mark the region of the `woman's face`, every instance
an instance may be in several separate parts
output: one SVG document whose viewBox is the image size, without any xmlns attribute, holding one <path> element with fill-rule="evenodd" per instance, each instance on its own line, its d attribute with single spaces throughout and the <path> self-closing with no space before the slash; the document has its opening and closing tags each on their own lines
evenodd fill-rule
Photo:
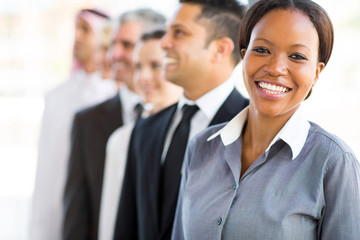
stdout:
<svg viewBox="0 0 360 240">
<path fill-rule="evenodd" d="M 163 78 L 163 62 L 164 54 L 160 46 L 160 40 L 152 39 L 141 43 L 137 47 L 134 55 L 135 71 L 134 80 L 137 86 L 139 87 L 140 93 L 144 96 L 144 100 L 146 103 L 150 103 L 156 106 L 160 106 L 167 102 L 169 97 L 175 92 L 178 97 L 180 88 L 169 82 Z"/>
<path fill-rule="evenodd" d="M 243 74 L 245 85 L 249 94 L 250 100 L 250 108 L 265 116 L 275 117 L 285 115 L 290 117 L 298 108 L 318 79 L 319 74 L 324 67 L 324 64 L 318 62 L 318 52 L 319 42 L 317 32 L 309 17 L 298 11 L 277 9 L 269 12 L 262 17 L 253 28 L 249 44 L 247 49 L 242 49 L 241 52 L 244 58 L 243 63 Z"/>
</svg>

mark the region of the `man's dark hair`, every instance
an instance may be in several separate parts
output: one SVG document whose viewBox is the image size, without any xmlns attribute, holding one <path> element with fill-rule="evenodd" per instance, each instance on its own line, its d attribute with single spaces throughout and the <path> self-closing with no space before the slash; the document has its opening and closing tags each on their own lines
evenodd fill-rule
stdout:
<svg viewBox="0 0 360 240">
<path fill-rule="evenodd" d="M 157 30 L 152 30 L 154 31 L 147 32 L 142 35 L 140 40 L 143 42 L 150 40 L 157 40 L 161 39 L 165 34 L 167 32 L 163 29 L 155 29 Z"/>
<path fill-rule="evenodd" d="M 223 37 L 227 37 L 231 38 L 234 43 L 234 49 L 232 55 L 236 65 L 240 60 L 240 53 L 238 45 L 239 31 L 242 19 L 246 11 L 247 6 L 241 4 L 236 0 L 180 0 L 180 3 L 185 3 L 198 4 L 202 6 L 202 12 L 197 16 L 197 20 L 204 25 L 207 30 L 207 44 L 214 40 L 219 39 Z"/>
</svg>

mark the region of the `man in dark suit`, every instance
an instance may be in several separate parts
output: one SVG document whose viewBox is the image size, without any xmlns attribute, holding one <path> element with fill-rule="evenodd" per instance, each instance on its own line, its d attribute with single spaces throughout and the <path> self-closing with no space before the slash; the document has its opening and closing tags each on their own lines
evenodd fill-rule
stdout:
<svg viewBox="0 0 360 240">
<path fill-rule="evenodd" d="M 245 8 L 235 0 L 220 0 L 216 1 L 194 0 L 184 0 L 170 21 L 167 34 L 162 39 L 162 48 L 166 51 L 165 72 L 166 79 L 184 88 L 184 94 L 180 99 L 178 103 L 148 118 L 138 121 L 132 135 L 128 155 L 127 163 L 117 218 L 114 239 L 126 239 L 157 240 L 170 239 L 181 176 L 181 167 L 187 141 L 200 131 L 211 125 L 228 121 L 248 105 L 248 101 L 235 89 L 231 77 L 234 68 L 240 60 L 239 50 L 237 45 L 238 31 Z"/>
<path fill-rule="evenodd" d="M 119 25 L 111 48 L 116 81 L 120 87 L 120 92 L 112 98 L 102 103 L 80 111 L 75 116 L 73 124 L 70 155 L 69 160 L 68 171 L 63 202 L 64 211 L 63 234 L 63 239 L 72 239 L 76 240 L 85 239 L 98 239 L 98 224 L 101 193 L 106 147 L 107 140 L 113 131 L 122 125 L 135 119 L 136 117 L 135 106 L 140 100 L 136 94 L 132 82 L 134 67 L 132 61 L 133 50 L 136 43 L 140 38 L 143 32 L 162 26 L 165 22 L 165 18 L 160 14 L 149 9 L 141 9 L 124 13 L 120 18 Z"/>
</svg>

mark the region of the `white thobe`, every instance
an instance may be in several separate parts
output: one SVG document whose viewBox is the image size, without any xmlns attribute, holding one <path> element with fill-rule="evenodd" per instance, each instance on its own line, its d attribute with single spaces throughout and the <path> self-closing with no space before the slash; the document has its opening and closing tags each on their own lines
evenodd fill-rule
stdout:
<svg viewBox="0 0 360 240">
<path fill-rule="evenodd" d="M 79 70 L 73 73 L 68 81 L 48 93 L 45 99 L 45 108 L 42 123 L 40 136 L 37 167 L 36 180 L 32 204 L 32 210 L 29 230 L 30 240 L 56 240 L 61 239 L 62 219 L 62 200 L 67 170 L 68 158 L 69 153 L 71 128 L 74 115 L 78 110 L 101 102 L 115 95 L 117 91 L 115 82 L 111 80 L 102 80 L 99 72 L 88 74 L 84 70 Z"/>
</svg>

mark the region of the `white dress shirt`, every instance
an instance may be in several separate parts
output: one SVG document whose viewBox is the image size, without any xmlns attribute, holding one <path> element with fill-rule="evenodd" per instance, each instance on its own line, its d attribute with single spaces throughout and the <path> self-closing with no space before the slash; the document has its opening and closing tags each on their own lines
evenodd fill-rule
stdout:
<svg viewBox="0 0 360 240">
<path fill-rule="evenodd" d="M 188 99 L 183 95 L 180 97 L 175 114 L 169 127 L 165 141 L 162 156 L 162 163 L 164 163 L 165 159 L 171 140 L 176 128 L 180 122 L 182 117 L 182 108 L 185 104 L 192 105 L 196 104 L 200 108 L 194 115 L 191 120 L 191 124 L 190 128 L 189 139 L 191 139 L 198 133 L 208 127 L 211 121 L 221 106 L 223 104 L 234 88 L 234 81 L 231 76 L 227 81 L 205 94 L 195 101 L 192 101 Z"/>
<path fill-rule="evenodd" d="M 113 236 L 118 207 L 122 186 L 123 178 L 127 157 L 129 142 L 134 125 L 134 121 L 132 121 L 114 131 L 109 138 L 106 147 L 106 155 L 104 169 L 103 181 L 100 206 L 98 238 L 100 240 L 112 240 Z M 153 106 L 152 104 L 143 104 L 145 111 L 142 115 L 144 117 L 148 116 Z M 134 100 L 139 99 L 135 97 Z M 126 96 L 125 94 L 120 96 Z"/>
<path fill-rule="evenodd" d="M 136 113 L 134 110 L 136 105 L 142 102 L 142 98 L 138 95 L 130 90 L 129 90 L 125 85 L 121 87 L 119 92 L 122 109 L 122 111 L 123 121 L 124 125 L 133 121 L 137 116 L 136 117 Z"/>
<path fill-rule="evenodd" d="M 110 137 L 107 144 L 104 171 L 103 183 L 100 207 L 98 236 L 99 240 L 112 240 L 113 238 L 114 229 L 117 213 L 118 206 L 122 185 L 125 168 L 130 137 L 134 126 L 134 122 L 131 122 L 117 129 Z"/>
</svg>

